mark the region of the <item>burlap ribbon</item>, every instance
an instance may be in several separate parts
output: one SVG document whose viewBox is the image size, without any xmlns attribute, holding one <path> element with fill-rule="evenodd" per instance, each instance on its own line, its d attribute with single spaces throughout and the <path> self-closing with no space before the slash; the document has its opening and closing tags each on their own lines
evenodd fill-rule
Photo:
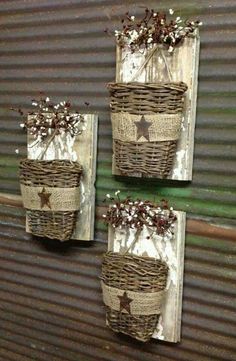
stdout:
<svg viewBox="0 0 236 361">
<path fill-rule="evenodd" d="M 106 306 L 116 311 L 119 311 L 123 313 L 129 313 L 132 315 L 144 315 L 161 314 L 161 307 L 163 296 L 165 292 L 164 290 L 157 292 L 150 293 L 145 292 L 127 291 L 120 289 L 108 286 L 101 280 L 101 285 L 103 293 L 103 300 Z"/>
<path fill-rule="evenodd" d="M 172 114 L 159 113 L 155 114 L 147 114 L 143 116 L 139 115 L 132 114 L 125 112 L 121 112 L 117 113 L 111 113 L 112 128 L 113 134 L 113 139 L 122 141 L 127 142 L 144 142 L 167 141 L 176 140 L 179 138 L 180 134 L 182 117 L 182 113 Z"/>
<path fill-rule="evenodd" d="M 74 211 L 79 209 L 80 203 L 80 192 L 79 187 L 67 188 L 52 187 L 36 186 L 38 187 L 26 186 L 21 183 L 21 193 L 22 195 L 24 208 L 32 210 L 53 211 Z"/>
</svg>

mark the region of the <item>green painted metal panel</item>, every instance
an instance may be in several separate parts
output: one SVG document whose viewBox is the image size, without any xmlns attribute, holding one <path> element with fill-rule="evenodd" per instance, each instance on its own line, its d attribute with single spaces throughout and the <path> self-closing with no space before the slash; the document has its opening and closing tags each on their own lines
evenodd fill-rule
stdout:
<svg viewBox="0 0 236 361">
<path fill-rule="evenodd" d="M 84 110 L 83 102 L 87 101 L 91 103 L 90 111 L 98 111 L 100 119 L 98 157 L 97 203 L 99 207 L 105 194 L 118 189 L 136 196 L 157 197 L 168 197 L 175 207 L 187 211 L 192 217 L 215 217 L 229 219 L 235 217 L 236 181 L 236 151 L 235 99 L 236 87 L 234 66 L 236 55 L 234 36 L 234 31 L 236 20 L 236 7 L 234 1 L 166 1 L 158 2 L 160 9 L 174 8 L 177 15 L 202 19 L 203 23 L 201 30 L 201 47 L 198 104 L 193 175 L 193 182 L 184 184 L 145 180 L 131 180 L 124 178 L 116 178 L 111 175 L 111 128 L 109 116 L 109 99 L 105 83 L 115 79 L 115 45 L 113 39 L 104 34 L 104 28 L 108 26 L 115 28 L 119 28 L 119 19 L 128 9 L 136 13 L 143 12 L 142 1 L 128 1 L 116 3 L 109 1 L 37 1 L 7 1 L 1 3 L 0 62 L 0 191 L 19 195 L 17 168 L 19 158 L 26 154 L 25 142 L 26 138 L 19 128 L 20 118 L 10 111 L 10 107 L 23 106 L 30 108 L 30 99 L 40 91 L 44 91 L 56 100 L 70 98 L 75 107 Z M 157 3 L 149 0 L 145 5 L 156 8 Z M 15 154 L 15 149 L 19 149 L 19 155 Z"/>
</svg>

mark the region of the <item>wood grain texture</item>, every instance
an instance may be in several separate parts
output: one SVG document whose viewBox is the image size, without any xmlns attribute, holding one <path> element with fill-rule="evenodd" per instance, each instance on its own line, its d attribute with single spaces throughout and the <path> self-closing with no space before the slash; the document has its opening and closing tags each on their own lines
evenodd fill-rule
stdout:
<svg viewBox="0 0 236 361">
<path fill-rule="evenodd" d="M 89 114 L 85 116 L 87 128 L 80 138 L 80 140 L 78 136 L 75 142 L 74 149 L 78 156 L 78 162 L 82 165 L 83 169 L 83 174 L 81 184 L 81 207 L 82 213 L 78 215 L 76 226 L 72 239 L 75 239 L 87 241 L 94 239 L 94 230 L 95 208 L 95 192 L 96 168 L 97 142 L 97 135 L 98 119 L 97 115 Z"/>
<path fill-rule="evenodd" d="M 165 298 L 163 305 L 162 311 L 157 328 L 152 337 L 161 340 L 175 343 L 180 341 L 181 335 L 182 294 L 183 288 L 184 255 L 185 239 L 185 234 L 186 216 L 185 212 L 175 211 L 177 217 L 177 221 L 175 225 L 174 234 L 173 238 L 167 237 L 163 238 L 159 236 L 152 236 L 150 240 L 146 240 L 146 236 L 150 233 L 143 233 L 135 244 L 131 246 L 133 239 L 133 234 L 128 231 L 118 231 L 111 227 L 109 227 L 108 236 L 108 251 L 123 253 L 127 252 L 141 256 L 148 256 L 162 259 L 162 260 L 166 261 L 169 267 L 169 273 Z"/>
<path fill-rule="evenodd" d="M 169 54 L 167 50 L 160 49 L 156 50 L 151 58 L 147 61 L 150 55 L 150 51 L 145 50 L 131 54 L 127 49 L 120 49 L 117 45 L 116 70 L 116 82 L 128 82 L 133 81 L 144 82 L 181 81 L 185 82 L 188 86 L 188 90 L 186 94 L 185 103 L 185 109 L 182 123 L 181 136 L 179 140 L 174 161 L 173 169 L 168 179 L 184 181 L 188 181 L 192 180 L 193 151 L 194 151 L 194 139 L 196 112 L 197 98 L 200 39 L 198 31 L 195 36 L 186 38 L 181 46 L 176 48 L 172 54 Z M 116 167 L 113 156 L 113 174 L 120 175 L 119 171 Z M 135 176 L 141 177 L 141 174 L 136 173 Z"/>
<path fill-rule="evenodd" d="M 80 185 L 80 212 L 78 213 L 76 225 L 72 238 L 72 239 L 84 241 L 89 241 L 94 239 L 94 224 L 95 202 L 95 194 L 96 166 L 97 144 L 97 138 L 98 116 L 94 114 L 84 114 L 85 122 L 83 125 L 84 129 L 83 134 L 72 137 L 66 134 L 57 136 L 55 138 L 51 143 L 44 155 L 43 159 L 47 160 L 58 159 L 68 159 L 79 162 L 83 168 L 83 174 Z M 34 138 L 28 133 L 28 157 L 32 159 L 38 159 L 43 149 L 41 145 L 36 143 Z M 28 233 L 29 230 L 26 219 L 26 229 Z"/>
</svg>

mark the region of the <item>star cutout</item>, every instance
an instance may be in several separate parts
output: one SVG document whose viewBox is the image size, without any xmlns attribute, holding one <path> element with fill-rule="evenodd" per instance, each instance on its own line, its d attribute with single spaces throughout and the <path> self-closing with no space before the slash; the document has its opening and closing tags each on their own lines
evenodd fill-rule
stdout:
<svg viewBox="0 0 236 361">
<path fill-rule="evenodd" d="M 141 120 L 137 122 L 135 122 L 135 124 L 137 128 L 137 140 L 138 140 L 143 136 L 148 141 L 150 141 L 148 128 L 152 125 L 152 122 L 150 122 L 146 121 L 144 115 L 141 118 Z"/>
<path fill-rule="evenodd" d="M 126 291 L 125 291 L 122 296 L 118 296 L 118 297 L 120 300 L 120 311 L 125 310 L 130 314 L 131 314 L 130 305 L 130 303 L 134 300 L 130 298 L 129 298 Z"/>
<path fill-rule="evenodd" d="M 50 199 L 49 199 L 51 195 L 51 193 L 47 193 L 45 187 L 43 187 L 42 191 L 38 193 L 39 198 L 40 196 L 41 206 L 40 204 L 41 209 L 45 206 L 47 206 L 51 209 Z"/>
</svg>

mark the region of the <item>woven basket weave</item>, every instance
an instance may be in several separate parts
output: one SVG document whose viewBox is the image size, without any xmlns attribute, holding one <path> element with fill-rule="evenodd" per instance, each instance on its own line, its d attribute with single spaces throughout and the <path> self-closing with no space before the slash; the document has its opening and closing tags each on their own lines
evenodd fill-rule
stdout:
<svg viewBox="0 0 236 361">
<path fill-rule="evenodd" d="M 25 186 L 35 187 L 72 188 L 78 189 L 82 172 L 82 167 L 76 162 L 65 160 L 42 161 L 27 159 L 25 159 L 20 162 L 20 183 Z M 27 209 L 28 226 L 31 233 L 38 236 L 58 239 L 63 241 L 70 239 L 73 232 L 76 220 L 77 211 L 65 211 L 37 210 Z"/>
<path fill-rule="evenodd" d="M 134 256 L 136 255 L 123 255 L 111 252 L 107 252 L 104 256 L 102 266 L 102 271 L 101 278 L 105 285 L 127 291 L 143 292 L 144 299 L 146 293 L 163 291 L 166 287 L 168 272 L 168 267 L 165 262 L 153 258 Z M 114 310 L 107 306 L 107 322 L 109 326 L 113 331 L 123 333 L 144 342 L 148 341 L 151 337 L 156 328 L 159 318 L 159 314 L 143 315 L 134 315 Z"/>
<path fill-rule="evenodd" d="M 131 174 L 134 172 L 140 172 L 145 175 L 146 174 L 151 177 L 160 176 L 164 177 L 168 175 L 172 167 L 173 159 L 176 151 L 176 147 L 177 141 L 167 141 L 157 142 L 139 143 L 123 142 L 119 140 L 114 140 L 113 145 L 114 157 L 117 168 L 121 171 L 122 174 L 127 175 Z"/>
<path fill-rule="evenodd" d="M 180 115 L 184 109 L 184 94 L 187 89 L 187 85 L 182 82 L 177 83 L 159 83 L 155 84 L 147 83 L 109 83 L 108 88 L 110 92 L 110 104 L 112 113 L 121 114 L 131 114 L 139 116 L 157 115 L 160 114 L 168 116 Z M 178 139 L 180 135 L 180 126 L 176 138 L 159 141 L 147 141 L 139 142 L 134 140 L 129 142 L 113 138 L 113 150 L 116 167 L 122 175 L 130 176 L 138 174 L 147 177 L 153 177 L 164 178 L 168 176 L 172 168 Z M 158 123 L 158 118 L 153 121 Z M 170 123 L 165 125 L 169 128 Z"/>
</svg>

